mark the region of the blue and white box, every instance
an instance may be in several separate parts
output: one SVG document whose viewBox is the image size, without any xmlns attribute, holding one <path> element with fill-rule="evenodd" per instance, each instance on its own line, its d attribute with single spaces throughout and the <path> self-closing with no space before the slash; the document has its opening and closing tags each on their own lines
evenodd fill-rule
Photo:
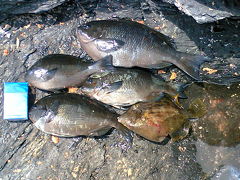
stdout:
<svg viewBox="0 0 240 180">
<path fill-rule="evenodd" d="M 26 82 L 8 82 L 4 83 L 4 102 L 3 119 L 14 121 L 21 120 L 27 120 L 28 118 L 28 83 Z"/>
</svg>

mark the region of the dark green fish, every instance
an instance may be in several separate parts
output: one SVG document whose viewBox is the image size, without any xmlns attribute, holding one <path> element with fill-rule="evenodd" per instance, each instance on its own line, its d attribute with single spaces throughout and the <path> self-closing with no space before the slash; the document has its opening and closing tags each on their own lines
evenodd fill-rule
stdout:
<svg viewBox="0 0 240 180">
<path fill-rule="evenodd" d="M 95 21 L 89 22 L 79 27 L 78 28 L 76 33 L 83 49 L 95 60 L 97 60 L 107 55 L 111 54 L 113 57 L 113 66 L 131 67 L 136 66 L 146 68 L 162 68 L 173 64 L 195 79 L 199 80 L 199 68 L 202 63 L 210 60 L 207 57 L 199 55 L 195 55 L 176 51 L 173 46 L 172 43 L 168 37 L 142 24 L 133 21 L 125 20 L 103 20 L 99 21 Z"/>
<path fill-rule="evenodd" d="M 180 97 L 184 98 L 185 96 L 184 94 L 177 91 L 182 91 L 182 86 L 174 87 L 170 85 L 162 79 L 154 76 L 151 72 L 140 69 L 134 68 L 135 69 L 116 68 L 114 71 L 110 72 L 106 75 L 98 78 L 90 78 L 85 82 L 82 85 L 79 89 L 78 92 L 94 98 L 104 103 L 118 108 L 124 106 L 128 106 L 134 104 L 138 102 L 155 101 L 160 98 L 164 96 L 164 94 L 168 94 L 173 97 L 180 93 Z"/>
<path fill-rule="evenodd" d="M 35 63 L 27 72 L 25 76 L 26 81 L 27 81 L 32 85 L 40 89 L 46 90 L 50 90 L 62 89 L 68 87 L 80 85 L 82 83 L 92 74 L 111 70 L 113 69 L 112 62 L 112 56 L 107 56 L 95 63 L 87 62 L 82 59 L 70 55 L 56 54 L 46 56 Z"/>
<path fill-rule="evenodd" d="M 77 94 L 65 93 L 67 94 L 62 93 L 58 94 L 53 94 L 45 97 L 39 100 L 30 110 L 29 117 L 36 127 L 46 133 L 58 136 L 65 137 L 72 137 L 84 135 L 85 136 L 100 136 L 105 134 L 113 127 L 119 129 L 124 135 L 128 141 L 131 141 L 131 135 L 129 131 L 121 124 L 117 120 L 117 114 L 110 111 L 105 107 L 97 102 L 86 97 Z"/>
</svg>

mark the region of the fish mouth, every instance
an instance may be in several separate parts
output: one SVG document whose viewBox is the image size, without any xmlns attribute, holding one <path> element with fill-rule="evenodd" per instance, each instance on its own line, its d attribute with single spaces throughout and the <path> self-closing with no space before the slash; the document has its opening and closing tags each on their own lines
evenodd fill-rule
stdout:
<svg viewBox="0 0 240 180">
<path fill-rule="evenodd" d="M 81 30 L 81 26 L 77 28 L 76 31 L 77 38 L 78 38 L 80 42 L 87 43 L 94 41 L 96 38 L 94 38 L 90 36 L 82 29 Z"/>
</svg>

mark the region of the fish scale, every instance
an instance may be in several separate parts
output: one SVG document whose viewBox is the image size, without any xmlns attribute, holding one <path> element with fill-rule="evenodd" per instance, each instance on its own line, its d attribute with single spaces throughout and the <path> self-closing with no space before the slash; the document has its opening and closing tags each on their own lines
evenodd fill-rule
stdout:
<svg viewBox="0 0 240 180">
<path fill-rule="evenodd" d="M 98 21 L 91 21 L 77 28 L 76 34 L 82 48 L 95 60 L 111 54 L 113 57 L 113 65 L 123 67 L 135 67 L 135 66 L 144 68 L 157 69 L 169 66 L 173 64 L 196 80 L 201 80 L 199 76 L 199 71 L 200 65 L 206 61 L 210 61 L 210 59 L 206 56 L 190 54 L 177 51 L 173 46 L 170 38 L 152 29 L 147 26 L 133 21 L 125 20 L 102 20 Z"/>
<path fill-rule="evenodd" d="M 90 136 L 100 136 L 104 135 L 113 127 L 118 129 L 126 139 L 127 141 L 131 142 L 132 138 L 129 130 L 117 121 L 117 114 L 109 110 L 104 106 L 98 102 L 81 95 L 69 93 L 60 93 L 58 94 L 53 94 L 45 97 L 41 99 L 30 109 L 29 116 L 30 119 L 37 128 L 46 133 L 62 137 Z"/>
<path fill-rule="evenodd" d="M 180 93 L 180 97 L 184 97 L 181 91 L 184 90 L 180 88 L 178 89 L 172 86 L 163 80 L 153 76 L 151 72 L 141 69 L 134 68 L 130 69 L 122 68 L 115 68 L 115 70 L 99 78 L 90 78 L 78 89 L 78 93 L 82 93 L 106 104 L 112 105 L 113 106 L 119 108 L 123 106 L 128 106 L 134 104 L 138 102 L 154 101 L 162 97 L 165 93 L 170 95 L 175 96 Z"/>
<path fill-rule="evenodd" d="M 112 61 L 112 56 L 107 56 L 103 58 L 97 62 L 93 63 L 91 62 L 87 62 L 80 58 L 69 55 L 59 54 L 54 54 L 43 57 L 36 62 L 27 72 L 25 76 L 26 81 L 28 81 L 31 85 L 43 90 L 53 91 L 61 89 L 68 87 L 77 86 L 81 85 L 89 76 L 98 73 L 107 72 L 113 70 Z"/>
</svg>

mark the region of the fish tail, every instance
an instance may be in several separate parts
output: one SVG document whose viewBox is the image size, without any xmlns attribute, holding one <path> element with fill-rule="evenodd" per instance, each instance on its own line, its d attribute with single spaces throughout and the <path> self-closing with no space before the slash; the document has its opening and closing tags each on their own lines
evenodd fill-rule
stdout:
<svg viewBox="0 0 240 180">
<path fill-rule="evenodd" d="M 132 145 L 133 139 L 132 132 L 130 130 L 120 123 L 117 123 L 115 126 L 116 129 L 119 130 L 120 133 L 124 138 L 126 140 L 128 144 Z"/>
<path fill-rule="evenodd" d="M 200 79 L 199 73 L 200 65 L 205 62 L 210 61 L 210 58 L 206 56 L 200 55 L 196 55 L 184 53 L 179 53 L 180 56 L 179 61 L 177 64 L 177 66 L 193 78 L 197 80 L 201 80 Z"/>
<path fill-rule="evenodd" d="M 99 60 L 89 67 L 89 69 L 93 69 L 101 72 L 109 71 L 113 71 L 115 69 L 112 63 L 112 59 L 113 59 L 112 55 L 107 55 L 109 56 L 106 56 L 103 58 Z"/>
<path fill-rule="evenodd" d="M 178 93 L 179 98 L 186 99 L 187 99 L 187 97 L 185 93 L 184 94 L 185 89 L 192 83 L 187 84 L 185 83 L 177 83 L 179 84 L 174 84 L 173 87 Z"/>
<path fill-rule="evenodd" d="M 207 112 L 207 108 L 203 101 L 204 100 L 202 100 L 199 98 L 195 99 L 194 99 L 189 106 L 188 112 L 191 114 L 192 118 L 200 118 L 204 116 Z"/>
</svg>

